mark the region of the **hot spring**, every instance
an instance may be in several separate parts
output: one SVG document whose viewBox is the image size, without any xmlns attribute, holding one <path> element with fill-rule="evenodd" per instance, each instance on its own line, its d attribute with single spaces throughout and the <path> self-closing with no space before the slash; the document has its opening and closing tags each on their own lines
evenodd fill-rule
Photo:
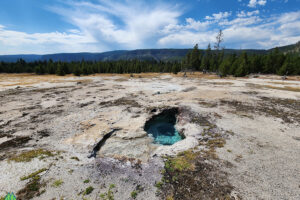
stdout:
<svg viewBox="0 0 300 200">
<path fill-rule="evenodd" d="M 152 117 L 151 119 L 147 121 L 144 127 L 144 129 L 149 135 L 150 136 L 154 138 L 154 142 L 157 144 L 166 145 L 171 145 L 183 139 L 183 138 L 176 129 L 175 127 L 176 121 L 176 116 L 179 110 L 175 109 L 168 109 L 170 110 L 165 110 L 161 113 Z"/>
</svg>

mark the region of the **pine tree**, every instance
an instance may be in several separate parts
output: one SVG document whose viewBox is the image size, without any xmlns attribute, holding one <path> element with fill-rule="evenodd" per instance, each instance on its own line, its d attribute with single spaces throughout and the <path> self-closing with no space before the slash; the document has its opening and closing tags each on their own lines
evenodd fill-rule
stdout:
<svg viewBox="0 0 300 200">
<path fill-rule="evenodd" d="M 193 49 L 191 53 L 190 60 L 190 67 L 194 69 L 199 69 L 200 67 L 200 59 L 199 61 L 200 56 L 200 52 L 198 48 L 198 44 L 196 44 Z"/>
<path fill-rule="evenodd" d="M 211 45 L 209 43 L 208 46 L 205 52 L 205 54 L 202 60 L 201 67 L 202 65 L 202 69 L 206 71 L 210 69 L 210 62 L 212 55 L 211 49 Z"/>
<path fill-rule="evenodd" d="M 75 76 L 80 76 L 82 72 L 81 71 L 80 66 L 79 68 L 79 64 L 75 64 L 74 70 L 73 73 Z"/>
<path fill-rule="evenodd" d="M 237 69 L 235 71 L 234 75 L 237 77 L 241 77 L 246 75 L 249 74 L 249 68 L 248 57 L 246 52 L 242 52 L 244 53 L 240 56 L 239 61 L 239 65 Z"/>
<path fill-rule="evenodd" d="M 65 76 L 65 72 L 62 67 L 60 63 L 58 63 L 57 67 L 56 74 L 60 76 Z"/>
<path fill-rule="evenodd" d="M 34 71 L 36 74 L 41 75 L 42 74 L 41 71 L 41 66 L 39 65 L 35 67 Z"/>
<path fill-rule="evenodd" d="M 228 58 L 224 59 L 220 66 L 218 71 L 219 71 L 220 76 L 225 77 L 229 74 L 229 70 L 232 63 L 231 64 L 231 60 L 230 57 L 226 57 Z"/>
</svg>

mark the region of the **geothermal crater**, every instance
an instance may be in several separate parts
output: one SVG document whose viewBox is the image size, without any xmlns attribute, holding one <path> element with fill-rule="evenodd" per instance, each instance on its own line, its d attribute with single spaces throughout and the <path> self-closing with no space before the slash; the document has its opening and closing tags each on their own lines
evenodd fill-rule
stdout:
<svg viewBox="0 0 300 200">
<path fill-rule="evenodd" d="M 144 129 L 148 134 L 151 137 L 153 137 L 155 143 L 163 145 L 171 145 L 183 139 L 183 138 L 179 133 L 175 127 L 176 123 L 176 116 L 178 113 L 178 108 L 174 108 L 172 109 L 165 110 L 159 114 L 154 116 L 149 120 L 145 123 Z"/>
</svg>

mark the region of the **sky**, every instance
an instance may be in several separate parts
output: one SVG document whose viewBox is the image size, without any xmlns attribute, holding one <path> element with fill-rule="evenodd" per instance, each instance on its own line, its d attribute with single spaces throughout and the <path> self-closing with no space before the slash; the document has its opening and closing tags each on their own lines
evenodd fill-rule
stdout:
<svg viewBox="0 0 300 200">
<path fill-rule="evenodd" d="M 116 50 L 125 50 L 155 48 L 191 48 L 197 43 L 200 48 L 206 48 L 209 43 L 213 44 L 220 28 L 224 34 L 224 41 L 222 46 L 226 48 L 245 49 L 245 48 L 266 49 L 295 43 L 300 41 L 300 0 L 150 0 L 39 0 L 0 0 L 0 55 L 21 54 L 36 54 L 84 52 L 100 52 Z"/>
</svg>

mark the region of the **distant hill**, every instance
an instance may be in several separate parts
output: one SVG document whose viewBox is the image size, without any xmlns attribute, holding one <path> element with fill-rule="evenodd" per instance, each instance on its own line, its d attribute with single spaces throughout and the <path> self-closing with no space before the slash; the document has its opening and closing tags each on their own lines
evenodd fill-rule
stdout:
<svg viewBox="0 0 300 200">
<path fill-rule="evenodd" d="M 128 51 L 124 50 L 112 51 L 100 53 L 61 53 L 57 54 L 37 55 L 6 55 L 0 56 L 0 61 L 9 62 L 14 62 L 21 58 L 27 62 L 39 60 L 48 60 L 69 62 L 74 61 L 79 61 L 83 60 L 88 61 L 104 61 L 113 60 L 111 61 L 120 60 L 131 60 L 135 59 L 142 60 L 153 60 L 160 61 L 160 60 L 164 61 L 179 60 L 183 58 L 187 53 L 190 49 L 144 49 L 140 50 L 134 50 Z"/>
<path fill-rule="evenodd" d="M 300 41 L 295 44 L 288 45 L 284 46 L 278 47 L 279 51 L 283 52 L 284 53 L 293 53 L 300 54 Z M 276 49 L 274 48 L 272 49 L 270 50 L 272 50 Z"/>
<path fill-rule="evenodd" d="M 132 59 L 145 60 L 168 61 L 180 60 L 192 49 L 143 49 L 139 50 L 122 50 L 112 51 L 100 53 L 60 53 L 56 54 L 36 55 L 4 55 L 0 56 L 0 61 L 9 62 L 14 62 L 21 58 L 28 62 L 36 61 L 41 60 L 48 60 L 68 62 L 85 60 L 86 61 L 104 61 L 127 60 L 134 60 Z M 235 53 L 238 55 L 243 52 L 247 52 L 249 54 L 265 54 L 275 49 L 274 47 L 273 49 L 267 50 L 245 49 L 241 50 L 231 49 L 225 49 L 225 54 L 231 54 Z M 279 50 L 286 53 L 288 52 L 299 53 L 300 51 L 300 41 L 296 44 L 279 47 Z"/>
<path fill-rule="evenodd" d="M 21 58 L 27 62 L 35 61 L 37 60 L 41 60 L 42 55 L 37 55 L 31 54 L 33 55 L 28 54 L 24 55 L 20 54 L 21 55 L 0 55 L 0 61 L 9 62 L 14 62 Z"/>
</svg>

